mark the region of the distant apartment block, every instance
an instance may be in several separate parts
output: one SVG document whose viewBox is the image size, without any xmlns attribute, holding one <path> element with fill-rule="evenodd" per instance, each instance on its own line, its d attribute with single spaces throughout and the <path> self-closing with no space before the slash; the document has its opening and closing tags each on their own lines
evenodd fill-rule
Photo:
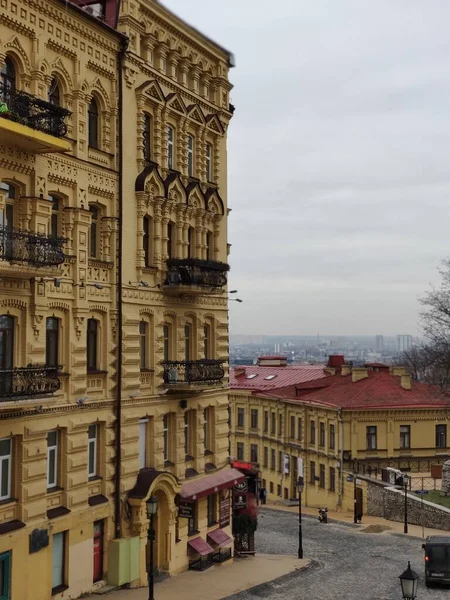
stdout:
<svg viewBox="0 0 450 600">
<path fill-rule="evenodd" d="M 411 335 L 397 335 L 397 348 L 398 352 L 403 352 L 408 350 L 411 349 L 413 344 Z"/>
<path fill-rule="evenodd" d="M 382 352 L 384 349 L 384 336 L 382 335 L 376 335 L 375 340 L 376 344 L 376 348 L 377 352 Z"/>
</svg>

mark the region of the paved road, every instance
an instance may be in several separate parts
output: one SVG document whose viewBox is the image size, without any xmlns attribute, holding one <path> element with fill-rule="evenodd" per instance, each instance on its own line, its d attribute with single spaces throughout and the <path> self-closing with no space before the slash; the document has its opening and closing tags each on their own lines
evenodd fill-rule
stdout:
<svg viewBox="0 0 450 600">
<path fill-rule="evenodd" d="M 402 598 L 398 576 L 406 567 L 408 560 L 420 576 L 417 600 L 450 600 L 450 588 L 427 589 L 424 584 L 422 540 L 400 534 L 364 534 L 350 525 L 334 523 L 322 524 L 315 519 L 305 517 L 303 523 L 304 555 L 318 562 L 317 566 L 302 572 L 291 574 L 272 584 L 265 584 L 249 591 L 230 596 L 227 600 L 260 600 L 266 598 L 274 600 L 398 600 Z M 294 513 L 263 509 L 260 516 L 256 542 L 258 552 L 267 553 L 296 554 L 298 545 L 298 520 Z"/>
</svg>

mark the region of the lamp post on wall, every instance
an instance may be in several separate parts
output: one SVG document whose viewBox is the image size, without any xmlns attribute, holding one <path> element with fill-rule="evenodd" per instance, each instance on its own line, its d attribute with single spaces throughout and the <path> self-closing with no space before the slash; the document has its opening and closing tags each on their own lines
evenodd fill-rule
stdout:
<svg viewBox="0 0 450 600">
<path fill-rule="evenodd" d="M 407 475 L 403 475 L 404 493 L 404 533 L 407 534 L 408 532 L 408 526 L 407 499 L 407 495 L 408 477 Z"/>
<path fill-rule="evenodd" d="M 410 563 L 408 560 L 408 566 L 406 570 L 399 576 L 400 581 L 402 590 L 402 595 L 404 600 L 415 600 L 417 595 L 417 591 L 419 575 L 411 569 Z"/>
<path fill-rule="evenodd" d="M 303 559 L 303 553 L 302 532 L 302 519 L 301 502 L 302 494 L 304 486 L 304 480 L 302 476 L 299 476 L 298 481 L 299 508 L 299 534 L 298 557 L 299 559 Z"/>
<path fill-rule="evenodd" d="M 158 499 L 154 496 L 152 496 L 147 500 L 146 505 L 147 515 L 150 521 L 149 525 L 148 534 L 149 555 L 148 576 L 149 600 L 154 600 L 154 547 L 153 543 L 155 538 L 154 521 L 154 516 L 156 515 L 158 508 Z"/>
</svg>

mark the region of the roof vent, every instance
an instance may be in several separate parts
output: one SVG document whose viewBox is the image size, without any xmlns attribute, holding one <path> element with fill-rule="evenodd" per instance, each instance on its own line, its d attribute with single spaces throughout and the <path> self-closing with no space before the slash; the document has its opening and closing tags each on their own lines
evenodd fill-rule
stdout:
<svg viewBox="0 0 450 600">
<path fill-rule="evenodd" d="M 287 356 L 260 356 L 257 360 L 258 366 L 266 366 L 279 367 L 283 367 L 287 365 Z"/>
<path fill-rule="evenodd" d="M 263 379 L 268 380 L 272 380 L 278 376 L 275 374 L 267 376 Z"/>
<path fill-rule="evenodd" d="M 239 377 L 240 376 L 245 375 L 246 371 L 246 368 L 244 367 L 235 367 L 234 369 L 234 373 L 235 377 Z"/>
</svg>

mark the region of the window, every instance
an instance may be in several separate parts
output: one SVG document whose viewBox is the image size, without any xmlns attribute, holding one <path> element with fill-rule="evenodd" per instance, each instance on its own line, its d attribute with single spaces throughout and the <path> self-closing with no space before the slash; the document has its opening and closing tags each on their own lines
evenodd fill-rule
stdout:
<svg viewBox="0 0 450 600">
<path fill-rule="evenodd" d="M 335 426 L 334 424 L 330 424 L 329 427 L 329 448 L 333 450 L 335 449 Z"/>
<path fill-rule="evenodd" d="M 170 336 L 171 332 L 171 326 L 168 324 L 164 324 L 163 327 L 163 360 L 167 362 L 168 361 L 170 360 L 171 350 Z"/>
<path fill-rule="evenodd" d="M 367 426 L 366 429 L 367 446 L 367 450 L 376 450 L 377 448 L 377 427 L 375 426 Z"/>
<path fill-rule="evenodd" d="M 48 431 L 47 438 L 47 489 L 51 489 L 57 486 L 58 454 L 58 430 Z"/>
<path fill-rule="evenodd" d="M 411 447 L 410 444 L 411 439 L 410 438 L 410 426 L 408 425 L 401 425 L 400 428 L 400 448 L 403 449 L 408 449 Z"/>
<path fill-rule="evenodd" d="M 214 526 L 217 522 L 217 494 L 210 494 L 207 498 L 207 513 L 208 527 Z"/>
<path fill-rule="evenodd" d="M 263 466 L 266 468 L 268 468 L 269 455 L 269 451 L 268 447 L 265 446 L 264 448 L 263 455 Z"/>
<path fill-rule="evenodd" d="M 99 114 L 98 105 L 96 99 L 92 98 L 88 108 L 88 145 L 93 148 L 98 148 L 99 144 Z"/>
<path fill-rule="evenodd" d="M 215 429 L 214 431 L 215 423 L 215 409 L 212 405 L 204 409 L 204 446 L 205 452 L 212 452 L 214 447 L 214 437 Z"/>
<path fill-rule="evenodd" d="M 173 258 L 174 256 L 173 246 L 174 244 L 174 225 L 171 221 L 167 225 L 167 255 L 169 259 Z"/>
<path fill-rule="evenodd" d="M 253 429 L 257 429 L 258 427 L 258 409 L 251 409 L 251 428 Z"/>
<path fill-rule="evenodd" d="M 195 231 L 193 227 L 189 227 L 188 229 L 187 236 L 187 257 L 190 258 L 194 258 L 195 256 Z"/>
<path fill-rule="evenodd" d="M 14 92 L 16 85 L 16 77 L 15 68 L 13 63 L 11 59 L 7 57 L 4 63 L 0 73 L 1 77 L 1 81 L 3 90 L 0 96 L 1 100 L 8 103 L 9 98 L 11 92 Z"/>
<path fill-rule="evenodd" d="M 196 502 L 192 502 L 192 517 L 188 519 L 188 536 L 198 534 L 197 517 L 197 504 Z"/>
<path fill-rule="evenodd" d="M 143 240 L 142 240 L 144 255 L 144 263 L 146 267 L 150 267 L 152 262 L 151 255 L 150 241 L 151 237 L 151 220 L 149 216 L 144 216 L 143 221 Z"/>
<path fill-rule="evenodd" d="M 310 464 L 310 482 L 311 484 L 315 484 L 316 479 L 315 472 L 315 468 L 316 466 L 314 461 L 311 461 Z"/>
<path fill-rule="evenodd" d="M 57 79 L 53 78 L 51 82 L 50 86 L 48 90 L 48 102 L 53 105 L 57 106 L 61 106 L 60 95 L 60 91 Z"/>
<path fill-rule="evenodd" d="M 283 422 L 283 418 L 281 414 L 279 414 L 278 423 L 278 435 L 281 436 L 282 434 Z"/>
<path fill-rule="evenodd" d="M 244 408 L 238 407 L 237 423 L 237 427 L 243 428 L 245 420 L 244 422 L 245 417 Z"/>
<path fill-rule="evenodd" d="M 11 485 L 12 463 L 12 438 L 5 438 L 0 440 L 0 500 L 10 499 L 11 495 Z"/>
<path fill-rule="evenodd" d="M 278 471 L 281 473 L 283 473 L 284 461 L 284 456 L 282 451 L 279 451 L 278 454 Z"/>
<path fill-rule="evenodd" d="M 252 463 L 257 463 L 258 461 L 258 446 L 255 444 L 251 444 L 250 449 L 250 459 Z"/>
<path fill-rule="evenodd" d="M 164 456 L 164 461 L 168 463 L 170 455 L 170 451 L 169 426 L 169 416 L 167 413 L 163 418 L 163 434 Z"/>
<path fill-rule="evenodd" d="M 206 255 L 208 260 L 214 260 L 214 238 L 212 232 L 208 232 L 206 238 Z"/>
<path fill-rule="evenodd" d="M 319 467 L 319 485 L 321 488 L 325 488 L 325 466 L 324 464 L 320 464 Z"/>
<path fill-rule="evenodd" d="M 144 418 L 139 420 L 139 469 L 144 469 L 147 465 L 147 437 L 148 419 Z"/>
<path fill-rule="evenodd" d="M 144 321 L 140 321 L 139 325 L 140 345 L 140 369 L 144 370 L 148 369 L 148 323 Z"/>
<path fill-rule="evenodd" d="M 188 176 L 193 177 L 194 175 L 194 138 L 192 135 L 188 135 L 187 138 L 187 150 L 188 172 Z"/>
<path fill-rule="evenodd" d="M 209 142 L 206 145 L 206 169 L 205 173 L 206 179 L 208 182 L 212 181 L 212 146 Z"/>
<path fill-rule="evenodd" d="M 244 443 L 242 442 L 237 442 L 237 460 L 244 460 Z"/>
<path fill-rule="evenodd" d="M 169 125 L 167 128 L 167 165 L 168 169 L 174 169 L 174 128 Z"/>
<path fill-rule="evenodd" d="M 46 367 L 58 368 L 59 359 L 58 361 L 59 354 L 59 319 L 52 317 L 46 318 Z"/>
<path fill-rule="evenodd" d="M 211 325 L 207 323 L 204 327 L 204 358 L 207 359 L 212 358 L 211 335 Z"/>
<path fill-rule="evenodd" d="M 333 492 L 335 491 L 336 477 L 335 467 L 330 467 L 329 470 L 329 490 Z"/>
<path fill-rule="evenodd" d="M 97 453 L 98 431 L 98 424 L 91 424 L 88 428 L 88 477 L 96 477 L 98 474 L 98 460 Z"/>
<path fill-rule="evenodd" d="M 291 439 L 295 439 L 295 416 L 291 416 L 290 419 L 290 437 Z"/>
<path fill-rule="evenodd" d="M 14 317 L 7 315 L 0 315 L 0 370 L 7 371 L 13 368 L 14 364 Z M 0 378 L 0 392 L 3 396 L 7 396 L 12 391 L 13 383 L 12 375 L 3 373 L 3 377 Z"/>
<path fill-rule="evenodd" d="M 282 496 L 282 486 L 278 484 L 277 487 L 277 496 L 280 497 Z"/>
<path fill-rule="evenodd" d="M 270 493 L 273 494 L 274 492 L 274 483 L 272 482 L 270 482 L 269 487 Z"/>
<path fill-rule="evenodd" d="M 271 451 L 271 470 L 276 470 L 276 452 L 273 448 Z"/>
<path fill-rule="evenodd" d="M 144 113 L 143 126 L 143 154 L 145 160 L 150 161 L 151 159 L 151 119 L 150 114 Z"/>
<path fill-rule="evenodd" d="M 7 551 L 0 554 L 0 600 L 11 600 L 10 592 L 11 586 L 11 551 Z"/>
<path fill-rule="evenodd" d="M 325 424 L 324 422 L 320 422 L 319 425 L 319 445 L 320 447 L 324 447 L 325 445 Z"/>
<path fill-rule="evenodd" d="M 98 321 L 94 319 L 88 319 L 87 326 L 87 371 L 98 371 Z"/>
<path fill-rule="evenodd" d="M 276 431 L 276 414 L 272 412 L 271 415 L 271 434 L 274 435 L 275 435 Z"/>
<path fill-rule="evenodd" d="M 192 329 L 190 324 L 186 324 L 184 328 L 184 332 L 185 352 L 185 359 L 186 361 L 190 361 L 192 357 L 191 338 L 191 329 Z"/>
<path fill-rule="evenodd" d="M 56 594 L 63 589 L 65 581 L 65 532 L 61 532 L 53 535 L 52 544 L 52 594 Z"/>
<path fill-rule="evenodd" d="M 269 415 L 268 411 L 264 411 L 264 433 L 266 433 L 268 432 L 269 422 Z"/>
<path fill-rule="evenodd" d="M 299 418 L 297 420 L 297 440 L 302 440 L 302 420 L 303 419 Z"/>
<path fill-rule="evenodd" d="M 316 440 L 316 425 L 315 421 L 311 421 L 310 424 L 310 444 L 315 444 Z"/>
<path fill-rule="evenodd" d="M 440 425 L 436 425 L 436 448 L 446 448 L 447 444 L 447 425 L 445 424 L 438 424 Z"/>
<path fill-rule="evenodd" d="M 90 205 L 89 209 L 91 214 L 91 221 L 89 233 L 89 254 L 90 258 L 96 258 L 98 255 L 98 224 L 99 212 L 97 207 Z"/>
<path fill-rule="evenodd" d="M 189 410 L 184 413 L 184 441 L 185 459 L 188 460 L 192 460 L 192 459 L 196 453 L 195 450 L 195 439 L 196 417 L 196 410 Z"/>
<path fill-rule="evenodd" d="M 50 196 L 49 199 L 52 203 L 52 208 L 50 226 L 50 236 L 55 240 L 60 234 L 60 216 L 61 202 L 59 198 L 54 196 Z"/>
</svg>

